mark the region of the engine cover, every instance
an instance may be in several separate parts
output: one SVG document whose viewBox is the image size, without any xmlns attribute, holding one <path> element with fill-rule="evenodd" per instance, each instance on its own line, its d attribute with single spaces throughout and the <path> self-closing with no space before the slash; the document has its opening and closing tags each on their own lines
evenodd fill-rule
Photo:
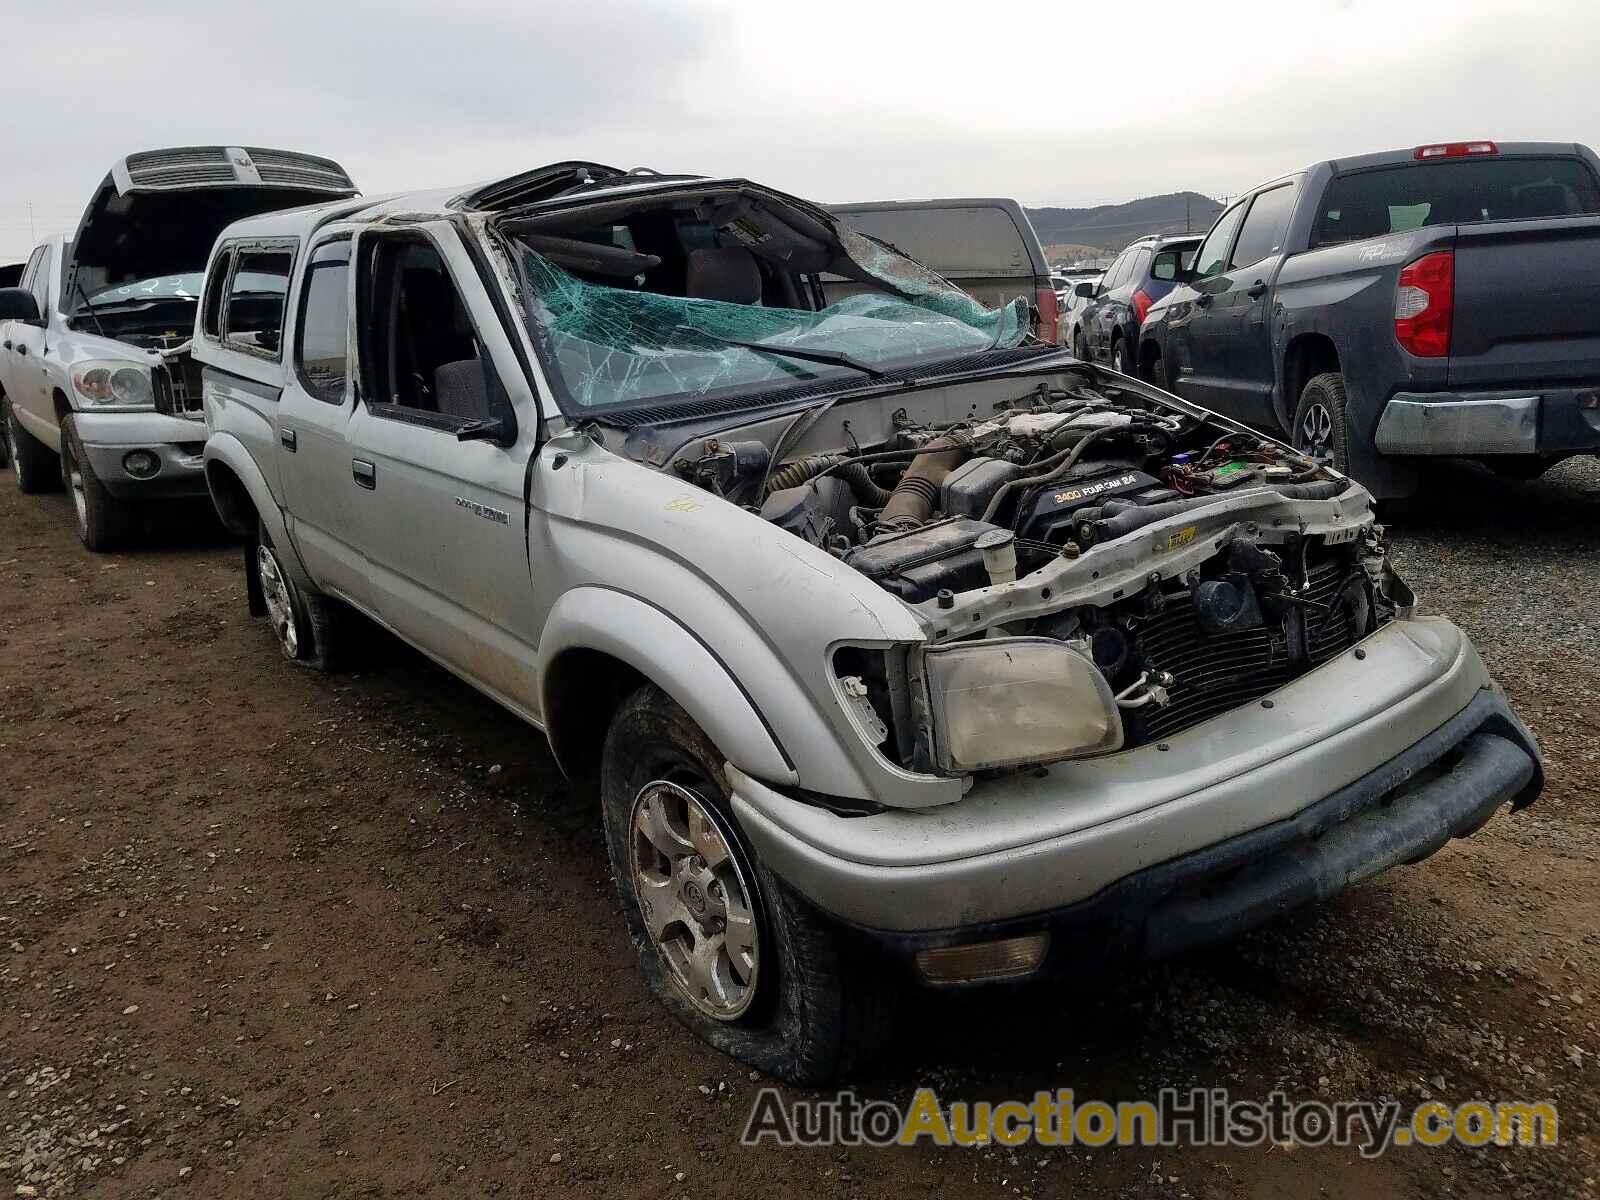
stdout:
<svg viewBox="0 0 1600 1200">
<path fill-rule="evenodd" d="M 1092 479 L 1048 486 L 1034 494 L 1027 502 L 1018 528 L 1019 536 L 1040 541 L 1062 542 L 1070 535 L 1073 515 L 1079 508 L 1092 504 L 1101 504 L 1110 497 L 1126 497 L 1136 503 L 1146 503 L 1172 496 L 1155 478 L 1139 470 L 1118 469 L 1112 473 Z"/>
</svg>

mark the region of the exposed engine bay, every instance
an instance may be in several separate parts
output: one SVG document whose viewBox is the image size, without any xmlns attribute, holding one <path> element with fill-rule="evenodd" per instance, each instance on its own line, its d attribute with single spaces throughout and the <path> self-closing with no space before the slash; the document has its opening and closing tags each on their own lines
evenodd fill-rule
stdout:
<svg viewBox="0 0 1600 1200">
<path fill-rule="evenodd" d="M 1062 374 L 981 416 L 937 424 L 921 423 L 901 407 L 886 438 L 846 449 L 774 458 L 765 440 L 712 440 L 674 462 L 678 473 L 837 557 L 923 614 L 934 642 L 985 636 L 1040 637 L 1068 643 L 1094 663 L 1115 695 L 1129 746 L 1162 738 L 1271 691 L 1351 646 L 1412 600 L 1388 568 L 1382 537 L 1364 498 L 1349 524 L 1321 532 L 1294 505 L 1346 497 L 1353 487 L 1344 477 L 1280 444 L 1100 371 Z M 1237 497 L 1241 508 L 1272 516 L 1217 525 L 1218 505 Z M 869 692 L 888 690 L 864 655 L 860 675 Z M 1157 538 L 1153 547 L 1129 536 L 1149 528 Z M 895 757 L 913 761 L 917 749 L 907 743 Z"/>
</svg>

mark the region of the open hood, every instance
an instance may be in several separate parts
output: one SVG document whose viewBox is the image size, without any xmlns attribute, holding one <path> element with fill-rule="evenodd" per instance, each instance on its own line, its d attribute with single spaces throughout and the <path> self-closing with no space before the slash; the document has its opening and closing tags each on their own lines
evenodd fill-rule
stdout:
<svg viewBox="0 0 1600 1200">
<path fill-rule="evenodd" d="M 300 153 L 250 147 L 209 146 L 153 150 L 130 155 L 114 164 L 90 201 L 71 245 L 71 271 L 93 270 L 92 286 L 105 286 L 202 269 L 216 237 L 230 222 L 260 213 L 357 195 L 357 189 L 344 169 L 332 160 Z"/>
</svg>

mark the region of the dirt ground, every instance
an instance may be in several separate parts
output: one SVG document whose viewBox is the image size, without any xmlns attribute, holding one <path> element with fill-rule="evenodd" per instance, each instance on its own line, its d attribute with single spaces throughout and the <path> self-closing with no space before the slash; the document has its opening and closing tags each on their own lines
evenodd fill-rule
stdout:
<svg viewBox="0 0 1600 1200">
<path fill-rule="evenodd" d="M 948 1099 L 995 1099 L 1069 1086 L 1082 1098 L 1135 1099 L 1163 1086 L 1224 1086 L 1247 1098 L 1281 1086 L 1298 1098 L 1554 1098 L 1562 1116 L 1559 1148 L 1400 1150 L 1372 1163 L 1336 1149 L 872 1150 L 741 1148 L 738 1139 L 759 1081 L 683 1032 L 644 992 L 617 909 L 594 808 L 564 786 L 538 734 L 376 630 L 356 671 L 325 678 L 289 666 L 245 608 L 238 549 L 193 515 L 176 514 L 146 549 L 100 558 L 78 547 L 63 496 L 24 497 L 0 480 L 0 1195 L 415 1197 L 583 1195 L 821 1198 L 902 1195 L 1188 1197 L 1584 1196 L 1596 1194 L 1600 818 L 1595 764 L 1600 750 L 1600 469 L 1571 462 L 1534 485 L 1503 483 L 1472 467 L 1443 470 L 1432 502 L 1394 516 L 1398 561 L 1429 605 L 1467 627 L 1547 751 L 1550 786 L 1537 807 L 1217 953 L 1099 984 L 908 999 L 894 1051 L 854 1085 L 861 1096 L 903 1102 L 922 1084 Z"/>
</svg>

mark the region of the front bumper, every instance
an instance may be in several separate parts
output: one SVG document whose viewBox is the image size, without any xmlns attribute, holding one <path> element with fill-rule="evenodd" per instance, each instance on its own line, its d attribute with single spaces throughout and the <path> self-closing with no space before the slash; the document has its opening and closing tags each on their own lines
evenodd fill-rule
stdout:
<svg viewBox="0 0 1600 1200">
<path fill-rule="evenodd" d="M 1377 449 L 1386 455 L 1549 455 L 1600 450 L 1600 389 L 1593 387 L 1566 387 L 1550 389 L 1488 392 L 1396 393 L 1384 408 L 1374 435 Z"/>
<path fill-rule="evenodd" d="M 203 422 L 151 412 L 129 413 L 99 413 L 80 410 L 74 414 L 74 422 L 93 472 L 113 496 L 124 499 L 145 499 L 206 497 L 208 493 L 204 472 L 203 448 L 207 430 Z M 130 474 L 124 464 L 129 453 L 143 450 L 154 456 L 157 466 L 155 473 L 140 478 Z"/>
<path fill-rule="evenodd" d="M 1447 621 L 1398 620 L 1271 696 L 1271 709 L 1257 703 L 1221 716 L 1157 745 L 979 784 L 965 800 L 943 808 L 846 818 L 793 801 L 733 770 L 734 808 L 741 825 L 768 866 L 821 909 L 896 949 L 908 950 L 1049 928 L 1055 931 L 1051 963 L 1061 954 L 1156 956 L 1242 931 L 1279 912 L 1435 850 L 1452 836 L 1470 833 L 1504 801 L 1531 802 L 1543 780 L 1537 745 L 1496 691 L 1469 641 Z"/>
</svg>

